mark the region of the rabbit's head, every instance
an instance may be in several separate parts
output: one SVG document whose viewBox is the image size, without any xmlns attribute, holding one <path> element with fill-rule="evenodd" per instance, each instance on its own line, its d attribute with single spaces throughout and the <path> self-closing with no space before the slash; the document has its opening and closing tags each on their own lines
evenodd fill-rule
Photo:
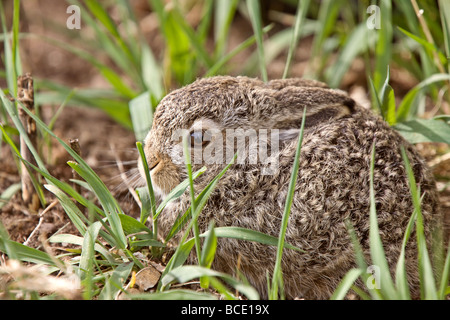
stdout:
<svg viewBox="0 0 450 320">
<path fill-rule="evenodd" d="M 270 148 L 276 138 L 277 146 L 297 139 L 302 119 L 303 109 L 306 108 L 305 129 L 310 128 L 318 124 L 348 115 L 353 112 L 355 102 L 341 91 L 327 88 L 325 84 L 311 80 L 290 79 L 286 80 L 274 80 L 268 83 L 245 77 L 234 77 L 220 76 L 198 80 L 187 86 L 172 92 L 163 99 L 155 111 L 152 128 L 145 140 L 145 153 L 155 189 L 161 196 L 165 195 L 186 178 L 186 172 L 183 151 L 182 137 L 186 135 L 191 153 L 191 160 L 194 169 L 207 165 L 209 174 L 214 174 L 225 165 L 238 153 L 238 164 L 251 163 L 256 164 L 258 156 L 266 165 L 269 160 L 261 158 L 261 140 Z"/>
</svg>

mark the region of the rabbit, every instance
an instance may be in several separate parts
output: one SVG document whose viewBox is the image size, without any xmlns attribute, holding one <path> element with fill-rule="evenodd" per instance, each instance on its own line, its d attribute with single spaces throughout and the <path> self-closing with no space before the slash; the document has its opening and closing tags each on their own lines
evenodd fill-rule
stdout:
<svg viewBox="0 0 450 320">
<path fill-rule="evenodd" d="M 193 182 L 197 196 L 217 174 L 226 166 L 243 143 L 229 146 L 227 136 L 239 129 L 255 132 L 257 139 L 260 132 L 267 131 L 266 137 L 258 140 L 248 136 L 249 144 L 256 148 L 265 146 L 267 157 L 261 161 L 238 158 L 219 181 L 198 218 L 199 232 L 205 232 L 212 220 L 216 227 L 233 226 L 259 231 L 274 237 L 278 237 L 298 140 L 304 108 L 306 115 L 298 176 L 285 238 L 286 242 L 303 250 L 303 252 L 285 248 L 282 259 L 285 298 L 328 299 L 347 272 L 356 265 L 354 250 L 346 222 L 350 220 L 368 262 L 370 262 L 369 243 L 369 190 L 371 151 L 375 143 L 374 187 L 379 230 L 386 256 L 392 272 L 399 256 L 405 229 L 413 212 L 411 196 L 400 147 L 405 148 L 422 196 L 422 211 L 427 236 L 442 223 L 435 182 L 425 162 L 414 148 L 378 116 L 359 105 L 343 91 L 330 88 L 322 82 L 302 79 L 273 80 L 265 83 L 258 79 L 241 76 L 217 76 L 200 79 L 170 93 L 161 100 L 154 114 L 152 127 L 144 141 L 144 149 L 156 195 L 162 199 L 187 176 L 180 131 L 187 135 L 193 172 L 206 165 L 207 170 Z M 219 237 L 213 269 L 233 274 L 239 271 L 258 291 L 262 299 L 268 299 L 267 274 L 272 275 L 277 247 L 254 242 Z M 158 219 L 159 230 L 164 236 L 170 230 L 176 218 L 188 209 L 191 198 L 188 187 L 183 195 L 165 208 Z M 406 248 L 408 282 L 414 295 L 418 295 L 417 249 L 413 235 Z M 222 161 L 208 161 L 208 157 L 197 159 L 196 153 L 222 156 Z M 217 153 L 205 151 L 214 143 Z M 193 253 L 189 262 L 194 263 L 196 258 Z M 268 130 L 279 133 L 272 136 Z"/>
</svg>

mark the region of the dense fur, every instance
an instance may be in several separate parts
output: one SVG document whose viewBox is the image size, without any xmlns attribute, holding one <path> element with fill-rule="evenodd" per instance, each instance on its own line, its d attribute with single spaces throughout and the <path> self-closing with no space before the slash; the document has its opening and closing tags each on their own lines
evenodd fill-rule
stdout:
<svg viewBox="0 0 450 320">
<path fill-rule="evenodd" d="M 369 171 L 372 146 L 375 141 L 376 158 L 374 179 L 376 203 L 380 233 L 392 271 L 398 258 L 405 229 L 413 210 L 410 193 L 399 146 L 405 147 L 423 197 L 422 207 L 427 235 L 441 220 L 435 186 L 431 175 L 419 154 L 396 132 L 375 115 L 359 106 L 343 92 L 327 88 L 324 83 L 297 79 L 275 80 L 265 84 L 259 80 L 242 77 L 215 77 L 199 80 L 166 96 L 156 110 L 152 129 L 145 141 L 145 151 L 157 193 L 163 197 L 187 176 L 178 141 L 173 141 L 172 134 L 176 129 L 189 129 L 201 122 L 208 128 L 223 131 L 228 128 L 260 129 L 265 128 L 276 128 L 289 133 L 281 136 L 279 153 L 272 155 L 280 161 L 274 175 L 261 175 L 261 164 L 240 163 L 232 166 L 221 180 L 199 217 L 200 230 L 205 231 L 212 219 L 216 226 L 237 226 L 252 229 L 277 237 L 279 230 L 295 153 L 303 109 L 307 108 L 306 126 L 301 153 L 298 179 L 286 236 L 287 242 L 304 250 L 306 254 L 285 248 L 282 265 L 286 297 L 301 297 L 309 299 L 328 298 L 347 271 L 355 265 L 354 254 L 345 221 L 351 222 L 369 260 Z M 213 268 L 234 274 L 240 258 L 239 269 L 257 289 L 263 298 L 267 297 L 267 271 L 272 274 L 276 253 L 276 247 L 245 241 L 220 238 Z M 159 218 L 159 226 L 165 235 L 178 215 L 184 213 L 190 203 L 189 190 L 180 199 L 166 208 Z M 417 252 L 413 236 L 407 246 L 407 270 L 414 293 L 418 290 Z M 206 166 L 208 170 L 195 183 L 196 192 L 200 192 L 227 163 Z M 193 170 L 199 169 L 203 164 L 195 164 Z"/>
</svg>

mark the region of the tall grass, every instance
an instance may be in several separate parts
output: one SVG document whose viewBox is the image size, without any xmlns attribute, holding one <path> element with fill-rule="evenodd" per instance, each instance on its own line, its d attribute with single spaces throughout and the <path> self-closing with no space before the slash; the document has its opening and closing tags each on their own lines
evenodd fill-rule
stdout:
<svg viewBox="0 0 450 320">
<path fill-rule="evenodd" d="M 372 151 L 370 179 L 370 252 L 372 262 L 377 268 L 375 278 L 377 282 L 374 287 L 369 281 L 368 269 L 365 259 L 351 224 L 349 228 L 353 240 L 358 268 L 352 269 L 345 276 L 331 299 L 342 299 L 346 297 L 347 291 L 351 288 L 364 299 L 370 299 L 363 290 L 367 290 L 373 299 L 405 300 L 412 299 L 406 274 L 405 253 L 406 246 L 415 225 L 416 240 L 418 253 L 418 267 L 420 286 L 420 298 L 428 300 L 444 300 L 450 292 L 449 280 L 450 266 L 450 249 L 448 248 L 444 264 L 439 265 L 439 261 L 435 261 L 434 270 L 430 257 L 424 230 L 424 223 L 421 211 L 421 200 L 420 191 L 417 187 L 413 172 L 403 146 L 401 152 L 407 174 L 413 205 L 413 211 L 408 225 L 405 232 L 401 250 L 397 263 L 395 273 L 395 280 L 393 280 L 388 263 L 384 254 L 383 244 L 381 240 L 378 228 L 373 181 L 375 154 L 375 144 Z M 359 276 L 366 287 L 362 289 L 352 286 Z M 443 246 L 442 242 L 437 246 Z"/>
<path fill-rule="evenodd" d="M 283 284 L 282 269 L 281 265 L 284 246 L 285 237 L 291 208 L 294 196 L 295 188 L 298 177 L 301 148 L 303 139 L 303 135 L 306 117 L 306 108 L 304 108 L 303 113 L 301 127 L 298 139 L 297 145 L 288 191 L 281 223 L 281 226 L 278 240 L 277 253 L 271 286 L 269 292 L 269 299 L 278 299 L 279 296 L 284 297 L 282 291 L 279 295 L 279 289 L 283 290 Z"/>
<path fill-rule="evenodd" d="M 339 87 L 355 59 L 362 59 L 366 64 L 367 84 L 376 111 L 413 143 L 433 141 L 450 142 L 450 126 L 440 96 L 448 102 L 450 40 L 449 29 L 450 9 L 446 1 L 438 0 L 439 8 L 424 2 L 424 14 L 418 17 L 415 1 L 392 2 L 385 0 L 379 2 L 382 19 L 381 30 L 371 30 L 366 27 L 368 1 L 358 2 L 357 11 L 345 1 L 299 1 L 293 9 L 293 26 L 281 31 L 262 20 L 260 2 L 251 0 L 204 0 L 203 17 L 197 26 L 190 25 L 182 18 L 187 12 L 175 2 L 169 7 L 161 0 L 149 0 L 150 7 L 157 17 L 165 47 L 161 56 L 155 55 L 141 32 L 119 27 L 108 15 L 109 6 L 100 1 L 69 1 L 83 9 L 82 21 L 95 37 L 91 42 L 81 31 L 72 44 L 27 33 L 20 33 L 20 0 L 13 0 L 12 25 L 9 30 L 2 2 L 0 8 L 5 69 L 0 75 L 6 82 L 7 88 L 0 91 L 1 105 L 1 146 L 7 145 L 19 161 L 27 162 L 21 155 L 15 141 L 18 135 L 24 138 L 37 163 L 26 163 L 43 177 L 42 185 L 61 205 L 80 235 L 56 234 L 47 240 L 52 243 L 69 243 L 79 248 L 57 256 L 12 241 L 0 222 L 0 250 L 12 260 L 23 261 L 46 266 L 67 276 L 75 276 L 81 283 L 80 292 L 84 299 L 113 299 L 126 290 L 127 280 L 134 271 L 143 269 L 146 263 L 136 254 L 149 248 L 153 257 L 159 257 L 167 248 L 168 242 L 180 232 L 184 232 L 156 287 L 155 293 L 136 295 L 140 299 L 182 298 L 199 299 L 215 298 L 211 294 L 171 288 L 173 283 L 199 279 L 203 288 L 211 287 L 228 299 L 238 299 L 237 295 L 229 291 L 230 286 L 250 299 L 259 299 L 258 292 L 244 281 L 211 269 L 218 237 L 231 238 L 277 246 L 277 256 L 269 287 L 270 299 L 284 298 L 281 265 L 283 249 L 296 250 L 283 240 L 297 175 L 302 140 L 300 135 L 279 237 L 275 238 L 252 230 L 211 226 L 208 231 L 201 234 L 196 222 L 208 198 L 233 161 L 203 190 L 194 190 L 194 180 L 208 168 L 192 173 L 186 143 L 185 150 L 188 178 L 175 188 L 157 208 L 150 175 L 146 176 L 147 186 L 137 190 L 142 204 L 139 220 L 125 215 L 118 202 L 92 168 L 62 140 L 36 115 L 24 109 L 36 122 L 41 135 L 55 140 L 76 160 L 68 163 L 83 179 L 75 182 L 92 194 L 92 198 L 86 198 L 73 187 L 50 174 L 42 157 L 33 147 L 18 118 L 16 105 L 6 95 L 17 96 L 17 76 L 22 74 L 20 43 L 22 37 L 42 40 L 69 51 L 97 69 L 99 74 L 111 85 L 109 89 L 73 89 L 45 79 L 35 79 L 40 90 L 36 95 L 36 103 L 41 106 L 49 103 L 81 105 L 102 109 L 119 123 L 134 130 L 142 162 L 146 164 L 141 142 L 151 125 L 154 109 L 162 97 L 172 88 L 188 84 L 198 77 L 237 72 L 232 59 L 238 54 L 253 48 L 256 53 L 249 55 L 239 66 L 238 72 L 269 80 L 268 66 L 284 51 L 287 55 L 282 78 L 288 76 L 295 61 L 295 51 L 308 36 L 313 36 L 311 56 L 305 76 L 327 81 L 332 87 Z M 424 239 L 420 208 L 420 193 L 415 184 L 406 155 L 402 152 L 409 179 L 414 208 L 405 236 L 395 275 L 392 280 L 377 230 L 373 180 L 374 149 L 372 157 L 371 187 L 370 236 L 372 260 L 382 268 L 383 289 L 365 291 L 353 285 L 359 277 L 367 284 L 367 266 L 351 225 L 348 230 L 354 241 L 357 267 L 349 271 L 331 298 L 343 299 L 351 288 L 363 298 L 388 299 L 410 299 L 404 268 L 404 248 L 414 227 L 419 247 L 422 299 L 443 299 L 449 292 L 450 257 L 448 252 L 439 277 L 433 273 Z M 158 218 L 165 206 L 185 192 L 191 195 L 190 208 L 179 217 L 164 240 L 157 240 Z M 395 95 L 391 74 L 393 68 L 402 68 L 416 78 L 417 84 L 403 96 Z M 228 44 L 234 20 L 247 18 L 254 34 L 232 49 Z M 122 0 L 115 4 L 124 25 L 137 26 L 138 22 L 129 2 Z M 435 116 L 427 119 L 419 119 L 425 112 L 425 100 L 437 105 Z M 114 67 L 104 63 L 93 53 L 101 49 L 113 63 Z M 13 185 L 1 194 L 1 199 L 10 199 L 18 187 Z M 198 265 L 188 266 L 184 265 L 190 253 L 198 259 Z M 213 45 L 209 42 L 213 26 Z M 188 238 L 192 229 L 194 237 Z"/>
</svg>

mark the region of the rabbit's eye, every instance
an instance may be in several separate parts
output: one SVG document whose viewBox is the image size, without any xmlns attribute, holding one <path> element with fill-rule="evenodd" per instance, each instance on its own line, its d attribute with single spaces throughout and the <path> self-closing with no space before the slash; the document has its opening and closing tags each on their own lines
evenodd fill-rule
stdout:
<svg viewBox="0 0 450 320">
<path fill-rule="evenodd" d="M 204 139 L 204 133 L 201 131 L 195 131 L 190 134 L 191 138 L 191 147 L 198 146 L 202 146 L 202 147 L 209 143 L 209 141 L 205 140 Z"/>
</svg>

